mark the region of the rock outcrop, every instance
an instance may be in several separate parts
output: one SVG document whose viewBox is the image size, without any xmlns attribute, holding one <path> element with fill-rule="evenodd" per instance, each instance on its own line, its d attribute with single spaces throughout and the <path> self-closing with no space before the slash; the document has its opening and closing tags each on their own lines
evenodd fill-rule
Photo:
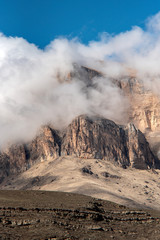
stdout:
<svg viewBox="0 0 160 240">
<path fill-rule="evenodd" d="M 72 155 L 77 157 L 86 158 L 94 158 L 107 159 L 111 161 L 115 161 L 121 165 L 129 166 L 129 162 L 127 144 L 124 129 L 115 124 L 114 122 L 103 118 L 98 117 L 90 118 L 86 116 L 81 116 L 72 121 L 72 122 L 66 129 L 63 134 L 62 138 L 61 155 Z"/>
<path fill-rule="evenodd" d="M 40 130 L 38 135 L 29 143 L 12 146 L 0 152 L 0 183 L 6 176 L 24 171 L 37 162 L 56 158 L 56 157 L 68 155 L 83 158 L 98 158 L 114 162 L 125 168 L 129 166 L 142 169 L 153 168 L 160 168 L 160 161 L 154 156 L 160 154 L 160 102 L 160 98 L 145 88 L 142 82 L 132 76 L 125 79 L 117 80 L 112 79 L 114 84 L 118 86 L 128 98 L 130 103 L 130 107 L 128 111 L 129 123 L 127 126 L 121 126 L 116 124 L 112 121 L 99 117 L 94 117 L 90 118 L 86 116 L 81 116 L 73 120 L 69 126 L 61 131 L 57 131 L 50 126 L 43 126 Z M 96 87 L 93 83 L 92 79 L 95 77 L 102 77 L 102 73 L 88 68 L 75 65 L 73 72 L 68 74 L 67 81 L 71 81 L 73 77 L 85 82 L 86 87 Z M 154 154 L 153 154 L 147 141 L 148 140 L 151 144 Z"/>
<path fill-rule="evenodd" d="M 121 79 L 111 79 L 112 82 L 121 89 L 123 93 L 127 96 L 129 104 L 128 113 L 128 122 L 133 122 L 136 126 L 139 129 L 144 133 L 156 132 L 160 132 L 160 98 L 155 92 L 151 91 L 151 87 L 149 88 L 143 81 L 139 80 L 136 76 L 136 74 L 131 74 L 129 73 L 128 77 L 125 77 Z M 70 78 L 76 77 L 87 82 L 87 86 L 92 86 L 93 88 L 96 87 L 93 83 L 93 81 L 92 81 L 94 77 L 103 77 L 103 74 L 93 69 L 91 69 L 84 67 L 80 67 L 77 65 L 75 65 L 75 72 L 70 74 Z"/>
<path fill-rule="evenodd" d="M 149 147 L 149 145 L 144 136 L 142 132 L 136 128 L 133 124 L 129 124 L 125 127 L 117 125 L 112 121 L 102 118 L 98 117 L 90 118 L 86 116 L 81 116 L 73 120 L 71 124 L 67 127 L 62 136 L 61 153 L 63 155 L 71 155 L 76 157 L 87 158 L 96 158 L 105 159 L 114 162 L 118 163 L 120 166 L 125 167 L 130 166 L 141 169 L 154 168 L 159 168 L 160 166 L 158 159 L 154 156 Z"/>
<path fill-rule="evenodd" d="M 55 158 L 59 156 L 60 156 L 60 147 L 61 143 L 60 142 L 60 138 L 55 130 L 48 126 L 42 126 L 40 130 L 38 135 L 33 141 L 29 143 L 24 145 L 25 147 L 26 155 L 29 165 L 31 165 L 36 161 L 41 161 L 48 160 L 51 158 Z"/>
<path fill-rule="evenodd" d="M 139 130 L 131 123 L 126 127 L 127 142 L 128 148 L 128 156 L 130 161 L 130 165 L 135 168 L 140 169 L 154 168 L 158 168 L 160 167 L 159 160 L 155 157 L 150 149 L 149 144 L 146 140 L 146 139 L 143 133 Z"/>
<path fill-rule="evenodd" d="M 128 124 L 128 126 L 121 126 L 116 124 L 112 121 L 99 117 L 90 117 L 83 115 L 71 121 L 73 122 L 65 129 L 61 131 L 56 131 L 48 126 L 43 126 L 40 130 L 36 138 L 31 142 L 27 144 L 17 145 L 11 147 L 1 152 L 0 157 L 0 181 L 2 181 L 6 176 L 20 172 L 22 172 L 31 167 L 34 163 L 42 161 L 54 159 L 60 156 L 66 156 L 66 155 L 83 158 L 87 158 L 102 159 L 116 163 L 125 168 L 129 167 L 129 166 L 140 169 L 156 168 L 160 168 L 160 162 L 152 153 L 143 133 L 132 124 Z"/>
<path fill-rule="evenodd" d="M 129 121 L 133 122 L 144 134 L 144 132 L 153 131 L 160 131 L 160 98 L 154 93 L 145 86 L 143 82 L 133 77 L 132 78 L 128 78 L 120 81 L 119 83 L 119 87 L 123 90 L 124 93 L 128 98 L 130 105 L 129 111 L 128 113 L 129 117 Z"/>
<path fill-rule="evenodd" d="M 154 92 L 148 89 L 148 88 L 143 82 L 139 80 L 134 77 L 130 77 L 117 82 L 117 84 L 122 90 L 127 97 L 129 102 L 128 117 L 128 122 L 133 122 L 137 128 L 141 130 L 145 135 L 147 139 L 150 144 L 151 148 L 155 155 L 157 155 L 160 159 L 160 97 Z"/>
<path fill-rule="evenodd" d="M 10 147 L 3 150 L 0 154 L 0 182 L 2 182 L 6 176 L 18 173 L 23 172 L 29 168 L 34 164 L 41 161 L 48 160 L 51 158 L 55 158 L 59 156 L 60 154 L 60 144 L 58 135 L 57 135 L 55 130 L 51 129 L 49 126 L 45 126 L 40 129 L 38 136 L 32 141 L 26 144 L 17 145 L 13 145 Z"/>
</svg>

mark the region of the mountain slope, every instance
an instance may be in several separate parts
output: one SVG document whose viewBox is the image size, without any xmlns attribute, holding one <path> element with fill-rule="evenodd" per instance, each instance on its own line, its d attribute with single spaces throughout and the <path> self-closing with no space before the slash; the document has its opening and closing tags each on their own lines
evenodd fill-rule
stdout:
<svg viewBox="0 0 160 240">
<path fill-rule="evenodd" d="M 139 169 L 160 168 L 160 162 L 150 150 L 149 145 L 144 136 L 132 123 L 126 126 L 120 126 L 109 120 L 99 117 L 90 117 L 83 115 L 73 120 L 69 126 L 61 131 L 57 131 L 49 126 L 42 127 L 36 138 L 32 141 L 26 144 L 12 146 L 3 151 L 0 156 L 1 167 L 0 171 L 1 177 L 1 183 L 6 176 L 7 176 L 25 171 L 37 162 L 53 159 L 60 156 L 71 156 L 85 158 L 104 159 L 116 163 L 125 168 L 131 166 Z"/>
<path fill-rule="evenodd" d="M 13 190 L 17 189 L 22 190 L 40 190 L 59 191 L 80 193 L 98 198 L 109 200 L 114 202 L 132 207 L 160 209 L 160 183 L 159 185 L 160 177 L 160 170 L 142 170 L 131 168 L 124 169 L 116 164 L 106 160 L 77 158 L 69 156 L 60 157 L 37 163 L 29 169 L 23 173 L 5 178 L 5 179 L 0 185 L 0 189 Z"/>
<path fill-rule="evenodd" d="M 70 239 L 74 240 L 78 239 L 81 240 L 88 239 L 88 235 L 91 240 L 113 239 L 125 240 L 132 239 L 150 239 L 159 240 L 160 222 L 160 216 L 154 211 L 131 209 L 124 207 L 124 206 L 78 194 L 65 193 L 59 192 L 29 191 L 0 191 L 0 212 L 1 216 L 0 227 L 0 238 L 13 240 L 18 239 L 52 239 L 61 240 Z"/>
</svg>

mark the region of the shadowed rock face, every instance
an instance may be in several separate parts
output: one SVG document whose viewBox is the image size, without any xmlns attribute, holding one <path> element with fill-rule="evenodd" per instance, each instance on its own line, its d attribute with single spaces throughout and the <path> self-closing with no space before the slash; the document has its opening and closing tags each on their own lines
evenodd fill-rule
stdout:
<svg viewBox="0 0 160 240">
<path fill-rule="evenodd" d="M 125 168 L 131 166 L 139 169 L 156 168 L 160 168 L 160 163 L 150 150 L 149 145 L 144 136 L 133 124 L 128 124 L 128 126 L 120 126 L 109 120 L 98 117 L 90 117 L 83 115 L 73 120 L 71 124 L 65 129 L 61 131 L 56 131 L 49 126 L 45 126 L 41 128 L 38 136 L 31 142 L 27 144 L 17 145 L 11 147 L 4 151 L 0 155 L 0 178 L 3 182 L 4 177 L 18 172 L 22 172 L 32 166 L 35 162 L 54 159 L 60 156 L 64 156 L 68 155 L 83 158 L 91 158 L 108 160 L 116 163 Z"/>
<path fill-rule="evenodd" d="M 33 141 L 29 143 L 24 145 L 26 153 L 26 158 L 27 158 L 30 165 L 34 164 L 32 163 L 38 160 L 41 161 L 46 160 L 50 158 L 55 158 L 59 156 L 60 154 L 60 139 L 55 130 L 54 130 L 48 126 L 43 126 L 40 130 L 39 134 L 38 135 Z"/>
<path fill-rule="evenodd" d="M 125 130 L 127 138 L 128 154 L 130 162 L 130 165 L 135 168 L 141 169 L 154 168 L 159 168 L 160 166 L 159 161 L 153 154 L 150 149 L 149 144 L 146 140 L 146 139 L 143 133 L 139 130 L 132 124 L 128 124 L 128 125 Z"/>
<path fill-rule="evenodd" d="M 59 144 L 59 138 L 56 133 L 56 131 L 55 131 L 48 126 L 45 126 L 40 129 L 39 134 L 34 140 L 27 144 L 16 145 L 12 145 L 12 146 L 4 150 L 0 153 L 0 181 L 1 183 L 6 176 L 25 171 L 38 161 L 41 161 L 46 160 L 50 158 L 55 158 L 59 156 L 60 155 L 59 150 L 60 149 Z"/>
<path fill-rule="evenodd" d="M 5 176 L 11 175 L 17 173 L 25 171 L 27 168 L 28 163 L 27 162 L 25 150 L 24 145 L 15 145 L 10 147 L 9 147 L 2 152 L 0 154 L 0 182 L 2 182 Z"/>
</svg>

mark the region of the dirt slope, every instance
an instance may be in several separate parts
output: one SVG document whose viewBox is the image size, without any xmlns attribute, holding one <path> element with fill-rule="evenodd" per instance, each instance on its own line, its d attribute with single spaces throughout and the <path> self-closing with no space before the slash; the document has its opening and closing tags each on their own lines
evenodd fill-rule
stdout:
<svg viewBox="0 0 160 240">
<path fill-rule="evenodd" d="M 108 239 L 126 240 L 131 239 L 140 239 L 138 240 L 151 239 L 158 240 L 160 232 L 160 215 L 159 213 L 136 210 L 131 209 L 105 201 L 92 198 L 86 196 L 68 193 L 35 191 L 0 191 L 0 239 L 9 239 L 13 240 L 22 239 L 35 239 L 47 240 L 51 239 L 58 240 L 74 240 L 78 239 L 82 240 L 91 239 L 97 240 Z"/>
<path fill-rule="evenodd" d="M 142 170 L 130 168 L 124 169 L 119 166 L 112 163 L 111 162 L 98 159 L 86 159 L 76 158 L 68 156 L 69 157 L 63 157 L 38 163 L 22 174 L 6 178 L 4 182 L 0 184 L 0 189 L 19 189 L 27 190 L 31 189 L 36 190 L 40 190 L 59 191 L 80 193 L 98 198 L 109 200 L 121 204 L 133 207 L 145 208 L 160 209 L 160 170 Z"/>
</svg>

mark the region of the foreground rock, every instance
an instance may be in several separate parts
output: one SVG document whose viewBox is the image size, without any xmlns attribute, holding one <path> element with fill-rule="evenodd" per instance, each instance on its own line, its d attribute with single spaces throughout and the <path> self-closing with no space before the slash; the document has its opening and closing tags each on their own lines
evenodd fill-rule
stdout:
<svg viewBox="0 0 160 240">
<path fill-rule="evenodd" d="M 109 202 L 81 195 L 66 193 L 35 191 L 0 191 L 0 239 L 36 239 L 51 239 L 62 240 L 67 239 L 74 240 L 78 239 L 83 240 L 88 238 L 97 240 L 106 239 L 117 239 L 121 240 L 136 239 L 159 239 L 160 227 L 160 218 L 159 213 L 142 211 L 141 210 L 129 209 L 121 205 L 119 205 Z"/>
</svg>

